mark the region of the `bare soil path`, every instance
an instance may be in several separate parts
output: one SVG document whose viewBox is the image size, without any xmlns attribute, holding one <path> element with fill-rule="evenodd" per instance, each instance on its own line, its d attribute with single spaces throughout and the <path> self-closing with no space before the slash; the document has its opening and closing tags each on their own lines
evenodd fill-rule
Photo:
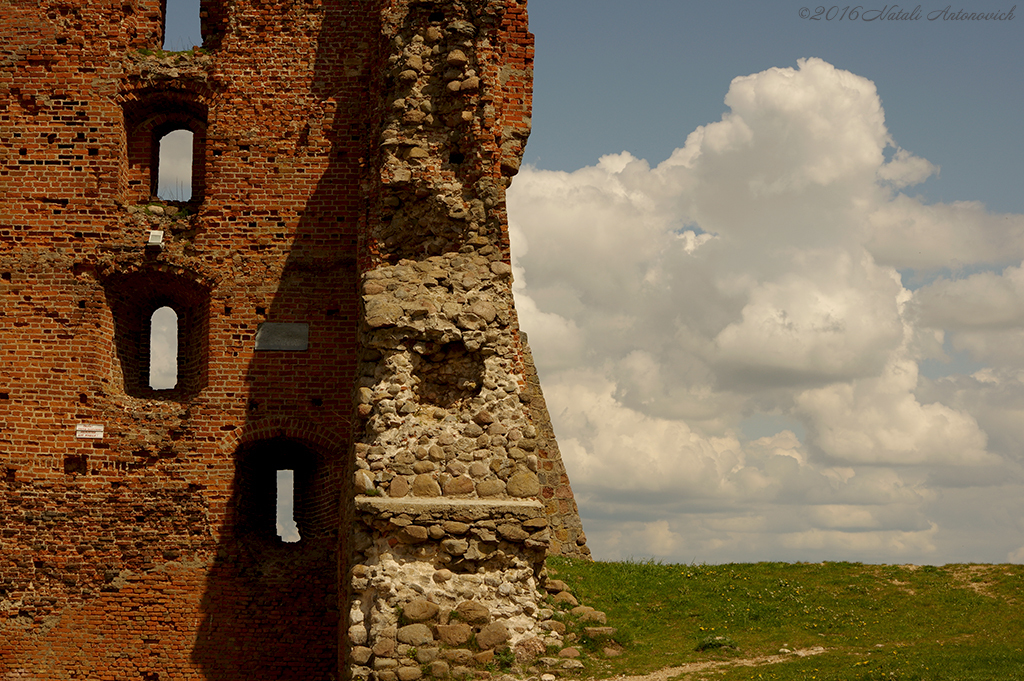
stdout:
<svg viewBox="0 0 1024 681">
<path fill-rule="evenodd" d="M 826 652 L 825 648 L 821 647 L 795 650 L 789 653 L 782 653 L 774 655 L 728 660 L 691 663 L 680 666 L 666 668 L 644 675 L 620 675 L 611 677 L 606 681 L 664 681 L 686 674 L 704 671 L 717 668 L 742 666 L 755 667 L 783 662 L 795 656 L 802 657 L 817 655 Z"/>
</svg>

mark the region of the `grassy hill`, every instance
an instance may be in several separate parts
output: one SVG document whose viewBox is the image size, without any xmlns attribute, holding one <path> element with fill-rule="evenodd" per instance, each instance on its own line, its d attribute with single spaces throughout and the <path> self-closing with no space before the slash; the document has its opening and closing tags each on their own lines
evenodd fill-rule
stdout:
<svg viewBox="0 0 1024 681">
<path fill-rule="evenodd" d="M 582 652 L 586 677 L 601 678 L 619 674 L 638 675 L 669 667 L 683 667 L 668 674 L 667 679 L 780 679 L 974 681 L 1024 679 L 1024 565 L 889 566 L 852 563 L 791 564 L 665 565 L 652 562 L 603 563 L 550 559 L 547 571 L 567 584 L 582 603 L 607 613 L 608 625 L 617 629 L 613 640 L 591 640 L 582 626 L 566 616 L 569 632 Z"/>
</svg>

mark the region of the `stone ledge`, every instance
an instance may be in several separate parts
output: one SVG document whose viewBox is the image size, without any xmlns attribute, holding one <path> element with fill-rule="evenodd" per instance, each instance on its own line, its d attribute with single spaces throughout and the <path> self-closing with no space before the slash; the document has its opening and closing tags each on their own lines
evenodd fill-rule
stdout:
<svg viewBox="0 0 1024 681">
<path fill-rule="evenodd" d="M 543 505 L 537 500 L 448 499 L 430 498 L 396 498 L 359 496 L 355 500 L 356 510 L 363 513 L 384 514 L 425 514 L 443 516 L 455 514 L 476 519 L 482 519 L 501 514 L 510 514 L 529 518 L 538 517 L 543 514 Z"/>
</svg>

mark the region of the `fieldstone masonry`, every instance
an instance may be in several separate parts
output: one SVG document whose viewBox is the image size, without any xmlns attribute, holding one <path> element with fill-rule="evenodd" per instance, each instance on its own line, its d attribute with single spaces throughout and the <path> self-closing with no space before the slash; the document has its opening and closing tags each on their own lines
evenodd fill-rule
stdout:
<svg viewBox="0 0 1024 681">
<path fill-rule="evenodd" d="M 523 0 L 201 0 L 203 49 L 163 53 L 164 0 L 0 0 L 0 679 L 438 679 L 476 676 L 499 661 L 549 659 L 546 669 L 578 664 L 571 656 L 539 658 L 564 645 L 565 627 L 544 604 L 544 557 L 550 553 L 586 558 L 585 538 L 512 298 L 505 193 L 529 135 L 533 47 Z M 182 128 L 193 133 L 192 192 L 187 202 L 156 199 L 159 139 Z M 165 306 L 177 313 L 177 383 L 172 389 L 149 386 L 152 313 Z M 274 530 L 278 470 L 294 470 L 297 543 L 284 543 Z"/>
</svg>

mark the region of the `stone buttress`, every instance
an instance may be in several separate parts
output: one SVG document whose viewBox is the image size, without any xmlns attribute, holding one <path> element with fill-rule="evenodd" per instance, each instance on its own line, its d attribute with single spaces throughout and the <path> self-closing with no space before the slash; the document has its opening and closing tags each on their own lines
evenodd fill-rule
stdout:
<svg viewBox="0 0 1024 681">
<path fill-rule="evenodd" d="M 358 424 L 353 517 L 352 597 L 348 633 L 353 675 L 383 680 L 415 678 L 426 667 L 439 678 L 460 677 L 494 661 L 495 651 L 537 649 L 558 643 L 558 633 L 542 626 L 540 582 L 547 552 L 586 557 L 585 539 L 554 439 L 524 335 L 519 332 L 513 296 L 504 190 L 518 169 L 529 130 L 533 47 L 522 2 L 398 4 L 385 13 L 383 32 L 390 41 L 381 75 L 380 121 L 375 158 L 380 183 L 374 188 L 378 209 L 362 242 L 360 270 L 363 311 L 357 399 Z"/>
</svg>

